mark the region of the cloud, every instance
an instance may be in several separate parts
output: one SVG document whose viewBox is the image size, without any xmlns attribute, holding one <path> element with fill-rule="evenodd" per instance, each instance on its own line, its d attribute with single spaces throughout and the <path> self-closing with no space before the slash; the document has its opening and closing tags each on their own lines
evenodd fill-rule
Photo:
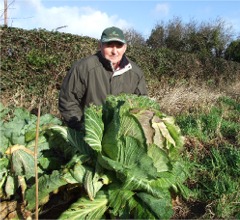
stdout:
<svg viewBox="0 0 240 220">
<path fill-rule="evenodd" d="M 165 16 L 169 14 L 169 5 L 166 3 L 160 3 L 156 5 L 154 10 L 155 14 Z"/>
<path fill-rule="evenodd" d="M 237 16 L 236 18 L 225 18 L 226 23 L 227 27 L 229 27 L 233 32 L 233 37 L 237 39 L 238 38 L 239 40 L 240 36 L 240 20 Z"/>
<path fill-rule="evenodd" d="M 41 0 L 25 0 L 23 1 L 15 1 L 14 4 L 13 9 L 9 11 L 9 26 L 11 26 L 26 29 L 45 29 L 50 31 L 59 29 L 59 31 L 74 34 L 85 36 L 93 37 L 99 39 L 103 29 L 107 27 L 115 25 L 121 28 L 128 28 L 130 25 L 126 20 L 122 19 L 116 14 L 110 15 L 106 13 L 95 9 L 90 7 L 58 6 L 60 7 L 55 6 L 49 7 L 45 6 Z"/>
</svg>

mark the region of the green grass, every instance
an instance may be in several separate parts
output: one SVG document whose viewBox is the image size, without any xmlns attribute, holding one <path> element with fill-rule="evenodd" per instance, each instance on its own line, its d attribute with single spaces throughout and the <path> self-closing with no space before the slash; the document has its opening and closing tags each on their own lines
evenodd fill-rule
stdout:
<svg viewBox="0 0 240 220">
<path fill-rule="evenodd" d="M 212 147 L 210 150 L 209 155 L 205 155 L 203 159 L 192 162 L 192 170 L 195 170 L 194 175 L 190 177 L 191 181 L 195 182 L 194 190 L 196 198 L 195 199 L 204 203 L 208 204 L 206 208 L 206 212 L 203 217 L 206 218 L 228 218 L 226 217 L 236 218 L 238 213 L 240 212 L 240 185 L 239 187 L 240 179 L 240 153 L 238 149 L 230 147 L 219 148 Z"/>
<path fill-rule="evenodd" d="M 206 219 L 221 218 L 239 218 L 240 208 L 240 151 L 239 136 L 240 132 L 239 115 L 239 105 L 236 101 L 226 98 L 220 98 L 217 106 L 212 107 L 209 111 L 199 113 L 184 115 L 177 117 L 177 121 L 183 133 L 188 141 L 189 141 L 196 146 L 189 146 L 186 143 L 186 149 L 185 160 L 188 161 L 188 165 L 191 175 L 188 181 L 195 195 L 193 201 L 207 204 L 205 208 L 205 212 L 200 218 Z"/>
<path fill-rule="evenodd" d="M 224 138 L 230 144 L 238 144 L 239 146 L 240 141 L 239 137 L 240 131 L 240 123 L 239 125 L 240 117 L 240 105 L 234 100 L 225 97 L 219 99 L 219 102 L 217 106 L 213 106 L 212 108 L 205 112 L 193 112 L 195 113 L 181 115 L 177 117 L 177 121 L 184 135 L 191 137 L 195 137 L 201 141 L 205 142 L 209 142 L 214 139 L 218 138 L 222 139 Z"/>
</svg>

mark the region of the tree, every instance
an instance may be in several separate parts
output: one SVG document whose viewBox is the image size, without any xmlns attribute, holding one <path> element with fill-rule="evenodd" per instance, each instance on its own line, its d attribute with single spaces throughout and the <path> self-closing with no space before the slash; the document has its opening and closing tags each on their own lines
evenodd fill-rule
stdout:
<svg viewBox="0 0 240 220">
<path fill-rule="evenodd" d="M 148 46 L 152 47 L 153 48 L 166 48 L 179 51 L 182 51 L 184 47 L 185 31 L 185 27 L 180 17 L 174 17 L 173 19 L 168 21 L 167 23 L 161 22 L 162 23 L 156 25 L 154 29 L 153 29 L 149 38 L 147 41 Z"/>
<path fill-rule="evenodd" d="M 240 62 L 240 38 L 236 40 L 231 42 L 227 48 L 224 55 L 225 59 L 234 61 L 239 62 Z"/>
<path fill-rule="evenodd" d="M 144 38 L 140 33 L 133 29 L 126 29 L 125 31 L 124 29 L 124 34 L 129 45 L 145 45 L 146 43 Z"/>
<path fill-rule="evenodd" d="M 232 28 L 231 26 L 227 26 L 225 22 L 222 19 L 218 18 L 214 21 L 206 22 L 202 22 L 199 26 L 197 31 L 195 34 L 195 38 L 192 39 L 192 45 L 193 43 L 194 47 L 192 47 L 191 52 L 198 52 L 198 51 L 207 55 L 211 55 L 215 57 L 222 57 L 223 55 L 224 50 L 226 49 L 227 45 L 231 40 L 232 36 Z"/>
<path fill-rule="evenodd" d="M 152 29 L 149 39 L 147 39 L 146 43 L 148 43 L 146 44 L 152 48 L 161 48 L 166 46 L 165 43 L 165 38 L 166 32 L 165 34 L 166 29 L 164 23 L 162 22 L 161 24 L 157 24 L 154 29 Z"/>
<path fill-rule="evenodd" d="M 166 27 L 167 31 L 167 35 L 165 40 L 167 48 L 179 51 L 181 51 L 184 47 L 185 30 L 185 28 L 183 24 L 181 19 L 177 17 L 170 21 Z"/>
<path fill-rule="evenodd" d="M 233 35 L 232 32 L 232 27 L 226 25 L 226 24 L 223 20 L 218 18 L 214 21 L 207 22 L 203 22 L 199 24 L 195 21 L 191 19 L 189 23 L 184 24 L 180 18 L 177 17 L 165 23 L 157 24 L 152 31 L 150 36 L 147 40 L 147 45 L 153 48 L 162 48 L 164 47 L 169 49 L 174 50 L 193 53 L 200 53 L 206 55 L 217 57 L 223 57 L 224 51 L 231 40 Z"/>
</svg>

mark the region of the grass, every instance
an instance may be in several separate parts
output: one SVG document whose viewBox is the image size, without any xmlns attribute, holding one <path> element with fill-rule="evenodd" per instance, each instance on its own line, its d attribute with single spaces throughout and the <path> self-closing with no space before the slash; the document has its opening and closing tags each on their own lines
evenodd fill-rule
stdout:
<svg viewBox="0 0 240 220">
<path fill-rule="evenodd" d="M 223 97 L 218 100 L 218 105 L 211 108 L 205 112 L 195 113 L 184 115 L 177 117 L 177 121 L 181 129 L 187 140 L 185 159 L 188 163 L 188 165 L 191 175 L 188 181 L 189 186 L 194 192 L 193 203 L 197 203 L 205 204 L 205 211 L 199 218 L 207 219 L 224 218 L 239 218 L 240 208 L 240 159 L 239 142 L 240 126 L 239 122 L 240 118 L 239 113 L 239 103 L 231 99 Z"/>
<path fill-rule="evenodd" d="M 237 218 L 237 216 L 240 211 L 240 188 L 239 184 L 240 180 L 240 154 L 238 149 L 230 147 L 218 148 L 212 147 L 209 151 L 209 155 L 205 155 L 201 160 L 196 160 L 191 162 L 192 166 L 191 169 L 195 171 L 193 175 L 191 176 L 189 181 L 195 182 L 194 188 L 195 196 L 195 201 L 201 201 L 201 203 L 207 204 L 205 208 L 205 214 L 200 218 Z"/>
</svg>

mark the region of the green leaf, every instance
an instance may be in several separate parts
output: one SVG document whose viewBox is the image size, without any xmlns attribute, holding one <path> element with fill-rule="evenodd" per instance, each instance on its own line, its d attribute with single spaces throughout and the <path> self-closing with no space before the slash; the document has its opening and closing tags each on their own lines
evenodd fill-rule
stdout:
<svg viewBox="0 0 240 220">
<path fill-rule="evenodd" d="M 50 124 L 55 125 L 61 125 L 62 123 L 62 121 L 58 118 L 50 114 L 45 114 L 41 116 L 40 119 L 40 127 L 44 125 L 52 125 Z"/>
<path fill-rule="evenodd" d="M 118 156 L 116 160 L 113 160 L 102 155 L 101 157 L 100 164 L 106 168 L 111 170 L 115 170 L 115 171 L 120 173 L 124 176 L 130 176 L 140 178 L 153 178 L 157 176 L 157 171 L 153 164 L 153 162 L 151 158 L 147 155 L 147 151 L 143 147 L 139 146 L 139 143 L 134 138 L 130 137 L 127 136 L 125 139 L 119 140 L 118 145 L 112 147 L 118 147 L 117 151 L 119 152 L 117 156 Z M 104 141 L 103 144 L 102 142 L 104 150 L 105 145 Z"/>
<path fill-rule="evenodd" d="M 1 120 L 6 116 L 9 111 L 8 107 L 7 109 L 0 101 L 0 118 Z"/>
<path fill-rule="evenodd" d="M 157 219 L 170 219 L 173 214 L 173 212 L 171 202 L 171 198 L 169 192 L 163 190 L 162 193 L 162 198 L 157 198 L 149 194 L 143 192 L 137 193 L 135 194 L 143 201 L 144 205 L 144 206 L 148 207 L 148 208 L 152 214 L 153 212 Z"/>
<path fill-rule="evenodd" d="M 49 172 L 53 170 L 58 170 L 63 165 L 63 161 L 61 161 L 61 158 L 48 155 L 46 156 L 42 156 L 39 158 L 38 159 L 38 165 L 41 170 L 43 170 L 43 172 Z"/>
<path fill-rule="evenodd" d="M 177 162 L 173 164 L 173 170 L 172 168 L 171 172 L 162 172 L 159 174 L 159 178 L 155 180 L 150 182 L 151 187 L 161 189 L 171 189 L 178 193 L 180 192 L 185 198 L 188 198 L 192 193 L 184 184 L 185 180 L 186 180 L 188 175 L 186 173 L 183 169 L 182 165 L 178 162 Z"/>
<path fill-rule="evenodd" d="M 50 148 L 48 140 L 44 135 L 39 135 L 37 146 L 39 147 L 37 147 L 38 149 L 38 158 L 42 156 L 44 152 L 47 152 L 45 151 L 50 149 Z M 30 141 L 30 142 L 26 144 L 26 148 L 28 148 L 28 149 L 33 151 L 34 153 L 36 142 L 36 140 L 34 140 Z"/>
<path fill-rule="evenodd" d="M 131 210 L 128 204 L 128 201 L 133 197 L 135 193 L 133 191 L 125 189 L 120 188 L 120 186 L 118 185 L 113 188 L 111 187 L 112 188 L 108 191 L 109 195 L 109 206 L 110 206 L 112 210 L 111 211 L 114 216 L 122 216 L 124 215 L 130 217 L 130 214 Z M 133 206 L 132 204 L 132 208 L 133 210 Z M 136 200 L 135 203 L 137 203 Z"/>
<path fill-rule="evenodd" d="M 78 184 L 79 182 L 72 176 L 70 172 L 63 172 L 62 175 L 62 177 L 67 183 L 72 184 Z"/>
<path fill-rule="evenodd" d="M 148 209 L 147 206 L 140 201 L 136 196 L 136 192 L 122 188 L 122 186 L 116 183 L 110 185 L 108 192 L 109 198 L 108 196 L 109 202 L 109 212 L 117 218 L 115 219 L 155 219 L 156 215 L 155 217 Z"/>
<path fill-rule="evenodd" d="M 27 131 L 25 134 L 25 141 L 28 142 L 34 140 L 35 142 L 36 133 L 36 129 L 34 129 Z"/>
<path fill-rule="evenodd" d="M 71 139 L 68 134 L 68 128 L 64 126 L 55 125 L 49 126 L 51 127 L 46 128 L 45 134 L 48 135 L 48 141 L 52 152 L 53 150 L 58 156 L 59 157 L 63 159 L 69 160 L 75 155 L 78 150 L 71 142 Z"/>
<path fill-rule="evenodd" d="M 161 172 L 161 173 L 160 177 L 155 180 L 151 181 L 150 185 L 151 185 L 152 188 L 163 189 L 169 189 L 174 185 L 176 184 L 176 177 L 170 172 Z"/>
<path fill-rule="evenodd" d="M 16 108 L 14 111 L 14 116 L 18 118 L 25 119 L 32 117 L 36 118 L 36 116 L 35 115 L 31 115 L 30 112 L 23 108 Z"/>
<path fill-rule="evenodd" d="M 0 158 L 3 154 L 4 156 L 4 154 L 7 149 L 11 144 L 9 140 L 10 139 L 6 137 L 4 132 L 5 128 L 4 130 L 4 126 L 3 122 L 0 122 L 0 135 L 1 133 L 0 142 Z"/>
<path fill-rule="evenodd" d="M 157 171 L 153 164 L 153 160 L 148 156 L 147 151 L 144 147 L 141 147 L 140 143 L 134 138 L 126 136 L 122 141 L 118 141 L 120 142 L 119 147 L 119 154 L 117 160 L 119 163 L 123 164 L 124 168 L 124 173 L 130 173 L 134 176 L 138 176 L 140 178 L 152 178 L 156 177 L 157 173 Z"/>
<path fill-rule="evenodd" d="M 75 130 L 75 129 L 68 128 L 67 131 L 67 138 L 70 142 L 71 146 L 72 146 L 80 153 L 78 154 L 84 155 L 88 155 L 89 157 L 93 157 L 93 151 L 85 141 L 84 138 L 85 137 L 83 132 Z"/>
<path fill-rule="evenodd" d="M 60 219 L 69 219 L 73 220 L 86 219 L 102 219 L 103 215 L 107 209 L 107 205 L 108 201 L 107 196 L 101 191 L 99 191 L 93 201 L 89 200 L 87 197 L 83 197 L 78 200 L 70 206 L 71 207 L 64 212 L 63 212 L 59 218 Z"/>
<path fill-rule="evenodd" d="M 6 158 L 2 157 L 4 158 L 0 158 L 0 183 L 4 177 L 8 172 L 9 166 L 10 162 L 9 164 L 10 161 Z"/>
<path fill-rule="evenodd" d="M 154 181 L 157 181 L 155 180 L 151 180 L 140 178 L 139 178 L 136 176 L 128 175 L 123 185 L 123 189 L 130 189 L 134 191 L 141 191 L 146 192 L 156 197 L 161 197 L 161 191 L 162 189 L 157 186 L 159 185 L 155 185 L 151 183 Z"/>
<path fill-rule="evenodd" d="M 185 182 L 190 175 L 190 172 L 189 174 L 185 165 L 184 167 L 184 162 L 183 160 L 179 160 L 173 164 L 172 174 L 174 178 L 175 182 L 173 185 L 177 186 L 172 188 L 177 192 L 175 193 L 180 193 L 184 198 L 188 198 L 193 195 L 193 192 L 188 188 L 184 185 Z"/>
<path fill-rule="evenodd" d="M 140 199 L 135 199 L 131 198 L 133 199 L 129 200 L 130 206 L 133 202 L 134 205 L 136 203 L 136 205 L 133 210 L 132 215 L 133 217 L 130 219 L 156 219 L 156 216 L 152 213 L 151 212 L 147 206 L 142 202 L 141 201 Z M 136 202 L 133 201 L 137 201 L 137 204 Z"/>
<path fill-rule="evenodd" d="M 172 138 L 174 139 L 175 143 L 175 147 L 170 148 L 169 156 L 170 156 L 172 160 L 177 160 L 179 157 L 179 153 L 182 148 L 184 144 L 184 138 L 181 134 L 180 128 L 174 124 L 174 120 L 171 118 L 164 118 L 163 121 L 164 121 L 167 128 Z"/>
<path fill-rule="evenodd" d="M 114 112 L 113 119 L 108 125 L 108 126 L 105 130 L 105 132 L 102 141 L 102 151 L 109 157 L 115 161 L 118 156 L 119 152 L 118 143 L 119 138 L 120 140 L 119 134 L 119 130 L 121 126 L 120 123 L 120 119 L 118 115 L 118 111 L 117 108 Z"/>
<path fill-rule="evenodd" d="M 33 155 L 30 154 L 21 149 L 17 150 L 15 150 L 12 154 L 12 167 L 16 175 L 20 175 L 21 176 L 23 175 L 28 179 L 35 176 L 34 165 L 34 159 Z"/>
<path fill-rule="evenodd" d="M 158 145 L 152 144 L 148 146 L 148 154 L 153 160 L 154 165 L 157 169 L 158 172 L 162 172 L 169 171 L 171 168 L 171 164 L 168 156 L 165 151 L 164 151 L 157 146 Z"/>
<path fill-rule="evenodd" d="M 85 175 L 84 178 L 84 188 L 87 193 L 90 200 L 94 200 L 95 195 L 94 194 L 93 178 L 93 171 L 91 170 L 87 170 Z"/>
<path fill-rule="evenodd" d="M 59 171 L 53 171 L 51 175 L 44 175 L 40 177 L 38 181 L 40 182 L 38 183 L 39 189 L 38 195 L 39 201 L 39 205 L 43 205 L 47 203 L 49 199 L 49 194 L 60 187 L 67 184 L 67 183 L 62 174 L 59 173 Z M 35 207 L 35 198 L 36 185 L 34 184 L 33 186 L 26 190 L 26 199 L 28 202 L 27 208 L 32 211 Z"/>
<path fill-rule="evenodd" d="M 140 142 L 141 144 L 146 143 L 147 139 L 148 140 L 146 136 L 144 134 L 143 130 L 145 130 L 145 127 L 142 127 L 133 115 L 126 113 L 126 114 L 121 116 L 119 130 L 119 136 L 129 136 L 134 138 Z"/>
<path fill-rule="evenodd" d="M 89 155 L 91 157 L 93 156 L 93 152 L 91 148 L 85 143 L 84 139 L 84 135 L 82 132 L 63 126 L 56 125 L 52 125 L 46 129 L 46 134 L 50 135 L 49 142 L 51 143 L 52 147 L 59 151 L 59 150 L 64 154 L 65 158 L 67 158 L 71 159 L 76 153 L 81 154 Z"/>
<path fill-rule="evenodd" d="M 97 114 L 93 107 L 91 108 L 87 108 L 85 111 L 85 127 L 86 133 L 85 138 L 84 140 L 88 143 L 91 148 L 97 151 L 101 151 L 102 148 L 101 143 L 103 134 L 103 130 L 104 126 L 101 117 L 101 115 Z"/>
<path fill-rule="evenodd" d="M 27 123 L 23 120 L 21 119 L 20 121 L 18 118 L 14 118 L 13 120 L 9 122 L 4 124 L 4 133 L 3 133 L 5 137 L 6 137 L 10 140 L 11 144 L 11 145 L 20 144 L 24 145 L 25 143 L 25 139 L 23 135 L 22 136 L 23 131 L 22 131 L 24 127 L 26 124 Z"/>
<path fill-rule="evenodd" d="M 175 123 L 174 118 L 170 117 L 167 117 L 162 119 L 164 122 L 170 134 L 174 140 L 176 144 L 177 149 L 178 148 L 181 148 L 183 146 L 184 142 L 184 138 L 181 134 L 180 128 L 175 124 L 173 123 Z"/>
<path fill-rule="evenodd" d="M 88 195 L 90 199 L 90 200 L 94 200 L 95 197 L 97 193 L 102 187 L 104 185 L 108 185 L 110 181 L 110 178 L 105 174 L 103 174 L 103 169 L 97 162 L 95 168 L 96 169 L 87 168 L 85 174 L 83 181 L 84 188 Z"/>
<path fill-rule="evenodd" d="M 70 172 L 73 178 L 76 179 L 77 182 L 82 184 L 84 181 L 84 177 L 86 173 L 86 168 L 80 163 L 76 163 L 74 167 L 72 167 L 74 168 L 70 170 Z"/>
</svg>

